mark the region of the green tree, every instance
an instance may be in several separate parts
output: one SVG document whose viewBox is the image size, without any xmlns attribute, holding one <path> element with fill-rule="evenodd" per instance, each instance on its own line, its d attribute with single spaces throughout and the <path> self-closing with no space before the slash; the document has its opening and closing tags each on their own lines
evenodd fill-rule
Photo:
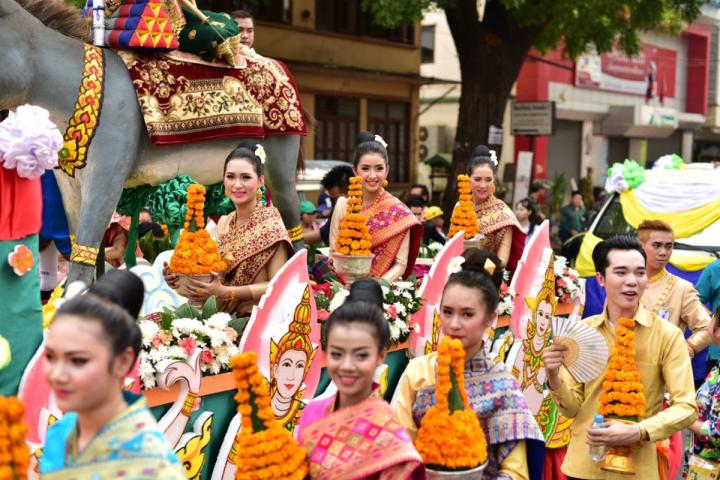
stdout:
<svg viewBox="0 0 720 480">
<path fill-rule="evenodd" d="M 502 123 L 506 103 L 524 61 L 532 47 L 543 53 L 550 51 L 562 43 L 569 58 L 576 58 L 593 44 L 599 52 L 610 51 L 616 43 L 629 55 L 638 53 L 640 48 L 638 32 L 653 30 L 679 35 L 684 25 L 698 17 L 703 0 L 487 0 L 482 21 L 478 18 L 478 0 L 363 0 L 363 8 L 371 13 L 378 24 L 388 27 L 417 22 L 428 8 L 436 7 L 444 10 L 456 47 L 460 65 L 462 84 L 451 177 L 443 199 L 444 210 L 449 212 L 456 199 L 455 179 L 464 169 L 474 145 L 487 142 L 489 125 Z"/>
</svg>

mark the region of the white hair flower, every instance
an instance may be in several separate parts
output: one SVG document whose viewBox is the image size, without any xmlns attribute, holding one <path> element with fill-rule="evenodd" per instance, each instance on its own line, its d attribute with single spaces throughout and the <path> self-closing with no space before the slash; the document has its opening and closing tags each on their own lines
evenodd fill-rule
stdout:
<svg viewBox="0 0 720 480">
<path fill-rule="evenodd" d="M 388 146 L 387 142 L 381 136 L 376 134 L 374 137 L 374 141 L 381 144 L 384 148 L 387 148 Z"/>
<path fill-rule="evenodd" d="M 451 275 L 452 274 L 460 272 L 465 261 L 465 258 L 461 256 L 458 256 L 451 259 L 448 265 L 448 271 Z"/>
<path fill-rule="evenodd" d="M 494 165 L 496 167 L 498 166 L 498 162 L 497 155 L 495 150 L 489 150 L 490 155 L 490 159 L 491 161 Z"/>
<path fill-rule="evenodd" d="M 260 158 L 262 164 L 264 165 L 266 161 L 267 155 L 262 145 L 261 144 L 257 144 L 254 152 L 256 156 Z"/>
</svg>

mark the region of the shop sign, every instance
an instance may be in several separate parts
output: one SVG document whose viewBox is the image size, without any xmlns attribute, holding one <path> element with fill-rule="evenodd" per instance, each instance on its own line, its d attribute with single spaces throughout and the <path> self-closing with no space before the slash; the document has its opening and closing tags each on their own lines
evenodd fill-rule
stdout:
<svg viewBox="0 0 720 480">
<path fill-rule="evenodd" d="M 513 102 L 511 112 L 511 131 L 512 135 L 524 135 L 528 136 L 547 135 L 552 135 L 554 132 L 555 108 L 554 102 Z"/>
<path fill-rule="evenodd" d="M 657 107 L 645 105 L 636 106 L 635 114 L 636 116 L 634 124 L 638 125 L 660 127 L 668 127 L 677 128 L 679 123 L 677 111 L 673 109 Z"/>
<path fill-rule="evenodd" d="M 576 62 L 575 83 L 577 87 L 613 91 L 622 93 L 647 96 L 650 88 L 650 96 L 674 97 L 677 56 L 677 51 L 648 44 L 644 44 L 640 53 L 634 57 L 627 57 L 617 46 L 610 52 L 599 54 L 594 51 L 581 55 Z"/>
</svg>

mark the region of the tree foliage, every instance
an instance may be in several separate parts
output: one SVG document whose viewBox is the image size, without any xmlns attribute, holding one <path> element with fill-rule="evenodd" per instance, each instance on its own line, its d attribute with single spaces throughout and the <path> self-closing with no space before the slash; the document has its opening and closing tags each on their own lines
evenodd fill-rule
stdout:
<svg viewBox="0 0 720 480">
<path fill-rule="evenodd" d="M 676 34 L 699 15 L 704 0 L 486 0 L 482 21 L 478 14 L 478 0 L 362 0 L 363 8 L 371 14 L 377 23 L 388 28 L 419 21 L 427 9 L 438 8 L 444 10 L 457 51 L 462 83 L 452 167 L 441 207 L 450 212 L 457 199 L 455 186 L 457 175 L 463 171 L 474 145 L 487 142 L 489 125 L 501 124 L 510 93 L 528 53 L 534 48 L 545 54 L 562 44 L 568 57 L 575 58 L 593 46 L 598 52 L 610 51 L 617 43 L 629 56 L 638 53 L 641 47 L 640 32 L 653 30 Z"/>
<path fill-rule="evenodd" d="M 592 44 L 601 52 L 611 50 L 616 41 L 627 54 L 636 54 L 640 48 L 639 31 L 658 30 L 673 34 L 679 33 L 685 24 L 693 21 L 699 14 L 704 0 L 487 0 L 486 10 L 496 8 L 504 9 L 519 28 L 540 28 L 533 46 L 542 52 L 552 51 L 563 39 L 568 56 L 575 58 L 584 52 Z M 362 0 L 363 8 L 370 12 L 377 23 L 387 27 L 394 27 L 402 24 L 413 23 L 421 19 L 424 12 L 431 8 L 452 9 L 461 9 L 464 3 L 476 4 L 475 0 Z M 503 28 L 502 24 L 493 24 L 480 20 L 476 12 L 474 20 L 477 27 L 493 32 Z"/>
</svg>

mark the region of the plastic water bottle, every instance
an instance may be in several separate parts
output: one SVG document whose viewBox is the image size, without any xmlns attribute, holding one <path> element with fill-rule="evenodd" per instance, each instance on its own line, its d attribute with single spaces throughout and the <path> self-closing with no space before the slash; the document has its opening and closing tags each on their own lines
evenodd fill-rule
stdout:
<svg viewBox="0 0 720 480">
<path fill-rule="evenodd" d="M 605 457 L 607 453 L 607 446 L 589 446 L 589 455 L 592 460 L 596 463 L 601 462 Z M 608 426 L 603 425 L 604 421 L 604 417 L 600 414 L 596 414 L 594 417 L 594 421 L 590 427 L 591 429 L 600 428 L 605 428 Z"/>
</svg>

